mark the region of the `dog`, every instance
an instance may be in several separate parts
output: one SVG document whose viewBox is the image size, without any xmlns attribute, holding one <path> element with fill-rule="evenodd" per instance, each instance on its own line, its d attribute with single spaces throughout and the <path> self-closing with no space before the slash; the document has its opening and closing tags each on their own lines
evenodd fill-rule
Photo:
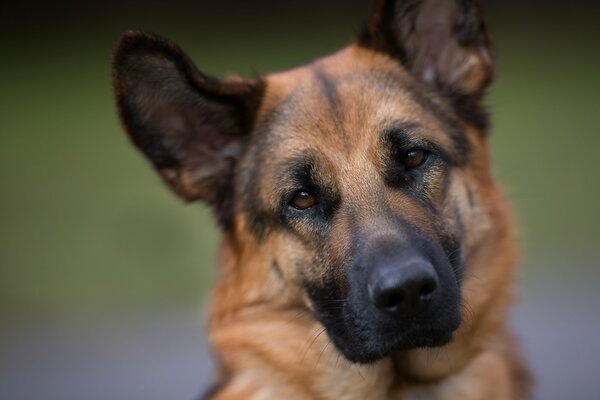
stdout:
<svg viewBox="0 0 600 400">
<path fill-rule="evenodd" d="M 219 365 L 214 386 L 204 398 L 216 400 L 259 399 L 375 399 L 511 400 L 528 398 L 530 376 L 507 325 L 506 314 L 511 302 L 517 254 L 509 208 L 491 173 L 488 143 L 488 116 L 482 100 L 494 74 L 494 55 L 479 3 L 473 0 L 378 0 L 358 38 L 345 49 L 297 68 L 261 77 L 216 79 L 201 72 L 178 46 L 154 34 L 136 31 L 125 33 L 113 51 L 113 74 L 116 100 L 122 124 L 135 146 L 146 156 L 169 187 L 187 202 L 201 201 L 211 206 L 221 231 L 218 276 L 207 330 Z"/>
</svg>

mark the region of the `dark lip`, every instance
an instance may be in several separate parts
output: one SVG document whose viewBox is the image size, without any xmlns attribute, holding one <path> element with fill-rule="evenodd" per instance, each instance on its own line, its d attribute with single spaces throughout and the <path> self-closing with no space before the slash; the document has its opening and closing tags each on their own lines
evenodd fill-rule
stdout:
<svg viewBox="0 0 600 400">
<path fill-rule="evenodd" d="M 410 331 L 405 334 L 394 343 L 390 347 L 389 353 L 409 350 L 421 348 L 438 347 L 446 344 L 452 340 L 454 330 L 448 330 L 416 329 L 418 330 Z"/>
<path fill-rule="evenodd" d="M 336 346 L 349 361 L 361 364 L 367 364 L 375 362 L 387 357 L 394 353 L 402 352 L 416 349 L 440 347 L 446 345 L 452 340 L 455 329 L 448 330 L 419 328 L 404 333 L 393 338 L 385 340 L 377 349 L 371 349 L 368 353 L 360 350 L 349 348 L 343 339 L 339 338 L 333 341 Z"/>
<path fill-rule="evenodd" d="M 383 324 L 367 333 L 363 331 L 363 335 L 357 336 L 345 322 L 343 332 L 331 328 L 327 321 L 321 320 L 330 338 L 336 347 L 349 361 L 361 364 L 366 364 L 375 362 L 396 353 L 421 348 L 432 348 L 444 346 L 452 340 L 454 333 L 460 325 L 462 316 L 458 315 L 431 323 L 420 324 L 416 321 L 404 326 Z"/>
<path fill-rule="evenodd" d="M 455 280 L 456 288 L 449 281 L 445 291 L 438 293 L 430 310 L 407 319 L 399 320 L 379 312 L 372 304 L 364 301 L 364 293 L 359 290 L 345 295 L 336 297 L 344 299 L 343 304 L 335 307 L 327 307 L 328 303 L 327 298 L 315 302 L 314 315 L 324 326 L 329 337 L 337 349 L 351 362 L 362 364 L 372 363 L 385 358 L 395 353 L 416 349 L 441 347 L 452 341 L 455 332 L 461 324 L 462 318 L 460 295 L 460 282 Z M 446 258 L 447 265 L 436 259 L 443 271 L 452 271 L 452 264 Z M 450 275 L 446 279 L 453 279 Z"/>
</svg>

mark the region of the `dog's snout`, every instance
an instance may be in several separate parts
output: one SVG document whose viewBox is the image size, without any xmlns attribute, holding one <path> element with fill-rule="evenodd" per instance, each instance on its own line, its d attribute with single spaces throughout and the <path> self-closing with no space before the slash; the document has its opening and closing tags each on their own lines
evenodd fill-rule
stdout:
<svg viewBox="0 0 600 400">
<path fill-rule="evenodd" d="M 367 285 L 370 299 L 379 310 L 393 317 L 400 318 L 408 318 L 420 314 L 428 308 L 438 287 L 438 276 L 432 264 L 424 259 L 413 259 L 404 261 L 388 262 L 373 267 L 371 276 Z"/>
</svg>

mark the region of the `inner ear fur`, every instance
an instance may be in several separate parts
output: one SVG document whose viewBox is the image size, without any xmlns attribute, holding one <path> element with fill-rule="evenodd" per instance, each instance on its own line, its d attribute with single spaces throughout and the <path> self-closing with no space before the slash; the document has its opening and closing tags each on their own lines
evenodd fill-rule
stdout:
<svg viewBox="0 0 600 400">
<path fill-rule="evenodd" d="M 113 54 L 113 79 L 117 105 L 122 123 L 133 143 L 152 163 L 164 180 L 179 196 L 188 201 L 200 200 L 208 203 L 216 209 L 221 220 L 226 220 L 231 207 L 232 183 L 235 166 L 243 152 L 264 92 L 264 82 L 259 79 L 232 78 L 223 80 L 210 77 L 200 72 L 179 47 L 170 41 L 146 32 L 134 31 L 125 33 L 117 44 Z"/>
<path fill-rule="evenodd" d="M 483 17 L 479 1 L 475 0 L 376 0 L 373 12 L 365 28 L 359 37 L 358 43 L 364 47 L 387 54 L 396 59 L 419 80 L 434 87 L 449 98 L 462 118 L 485 130 L 487 123 L 487 116 L 481 106 L 481 99 L 492 80 L 494 73 L 494 59 L 490 39 Z"/>
</svg>

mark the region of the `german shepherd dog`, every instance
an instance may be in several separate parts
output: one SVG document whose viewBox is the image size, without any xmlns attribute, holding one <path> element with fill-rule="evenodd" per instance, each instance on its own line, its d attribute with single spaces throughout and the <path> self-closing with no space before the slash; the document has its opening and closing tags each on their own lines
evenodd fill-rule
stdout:
<svg viewBox="0 0 600 400">
<path fill-rule="evenodd" d="M 491 174 L 487 114 L 481 102 L 494 74 L 494 59 L 479 4 L 473 0 L 379 0 L 357 40 L 339 52 L 291 70 L 251 79 L 233 77 L 218 79 L 202 74 L 176 44 L 146 32 L 128 32 L 121 38 L 114 51 L 113 76 L 120 118 L 129 136 L 170 187 L 186 201 L 203 201 L 213 208 L 221 233 L 218 277 L 212 299 L 209 335 L 219 365 L 214 388 L 205 397 L 216 400 L 258 399 L 397 399 L 492 400 L 525 399 L 528 395 L 528 375 L 505 323 L 510 302 L 516 255 L 508 207 Z"/>
</svg>

